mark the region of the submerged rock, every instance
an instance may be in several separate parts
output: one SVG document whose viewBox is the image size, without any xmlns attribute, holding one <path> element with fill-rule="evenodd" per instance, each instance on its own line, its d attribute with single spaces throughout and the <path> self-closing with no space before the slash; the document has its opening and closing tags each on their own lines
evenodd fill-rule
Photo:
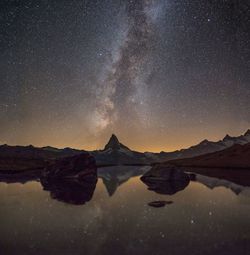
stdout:
<svg viewBox="0 0 250 255">
<path fill-rule="evenodd" d="M 88 153 L 83 153 L 81 154 L 56 160 L 52 165 L 48 165 L 44 170 L 42 173 L 42 178 L 48 179 L 69 178 L 82 178 L 89 175 L 92 176 L 97 177 L 97 169 L 94 157 L 92 156 Z"/>
<path fill-rule="evenodd" d="M 163 207 L 168 204 L 168 205 L 173 203 L 173 201 L 151 201 L 153 202 L 149 202 L 148 205 L 152 207 L 157 207 L 155 208 Z"/>
<path fill-rule="evenodd" d="M 156 193 L 163 194 L 172 195 L 179 191 L 185 189 L 188 185 L 190 181 L 189 175 L 183 172 L 182 170 L 173 168 L 157 166 L 155 166 L 149 171 L 141 177 L 141 180 L 147 185 L 149 190 L 155 191 Z"/>
</svg>

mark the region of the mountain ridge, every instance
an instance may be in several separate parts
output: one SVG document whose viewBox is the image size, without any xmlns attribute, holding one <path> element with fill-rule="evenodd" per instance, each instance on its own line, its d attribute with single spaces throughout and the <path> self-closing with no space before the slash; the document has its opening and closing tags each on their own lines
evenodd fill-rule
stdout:
<svg viewBox="0 0 250 255">
<path fill-rule="evenodd" d="M 165 152 L 163 151 L 159 153 L 149 152 L 139 152 L 132 150 L 119 141 L 116 135 L 112 134 L 104 148 L 100 150 L 88 151 L 90 153 L 95 157 L 98 165 L 112 165 L 135 164 L 141 164 L 139 165 L 157 163 L 178 159 L 189 158 L 214 152 L 223 150 L 237 144 L 243 145 L 250 142 L 250 128 L 242 135 L 234 137 L 227 135 L 222 139 L 216 142 L 205 139 L 199 143 L 188 148 L 174 151 L 172 152 Z M 41 159 L 46 161 L 68 156 L 72 156 L 87 151 L 68 148 L 68 147 L 61 149 L 49 146 L 39 148 L 31 145 L 27 146 L 11 146 L 4 144 L 6 145 L 0 145 L 0 159 L 6 162 L 17 158 L 25 164 L 25 160 L 34 160 Z"/>
<path fill-rule="evenodd" d="M 173 160 L 166 162 L 168 164 L 181 167 L 200 167 L 223 168 L 250 168 L 250 141 L 249 143 L 243 144 L 235 144 L 232 146 L 221 151 L 218 151 L 190 158 Z"/>
</svg>

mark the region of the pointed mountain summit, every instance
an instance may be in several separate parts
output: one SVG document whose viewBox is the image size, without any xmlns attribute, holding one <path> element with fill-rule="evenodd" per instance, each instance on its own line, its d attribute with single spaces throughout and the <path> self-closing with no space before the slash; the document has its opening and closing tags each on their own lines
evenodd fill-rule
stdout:
<svg viewBox="0 0 250 255">
<path fill-rule="evenodd" d="M 149 160 L 151 162 L 144 153 L 131 150 L 127 147 L 121 143 L 119 141 L 116 135 L 112 134 L 112 135 L 103 150 L 100 150 L 92 152 L 98 164 L 103 166 L 106 165 L 122 165 L 131 164 L 129 165 L 138 164 L 145 164 L 149 163 Z"/>
<path fill-rule="evenodd" d="M 232 137 L 227 134 L 223 139 L 223 141 L 229 140 L 233 140 L 235 138 L 233 137 Z"/>
<path fill-rule="evenodd" d="M 130 150 L 130 149 L 121 143 L 119 141 L 116 135 L 112 134 L 112 135 L 109 140 L 107 144 L 105 146 L 104 150 L 106 150 L 110 149 L 115 150 L 123 149 Z"/>
<path fill-rule="evenodd" d="M 250 136 L 250 129 L 249 129 L 245 132 L 244 136 Z"/>
<path fill-rule="evenodd" d="M 201 145 L 206 145 L 210 142 L 206 139 L 202 141 L 198 144 Z"/>
</svg>

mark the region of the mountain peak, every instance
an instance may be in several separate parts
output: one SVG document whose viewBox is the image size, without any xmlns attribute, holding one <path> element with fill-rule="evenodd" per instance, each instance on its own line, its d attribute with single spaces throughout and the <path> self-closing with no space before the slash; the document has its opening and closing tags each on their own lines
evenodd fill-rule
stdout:
<svg viewBox="0 0 250 255">
<path fill-rule="evenodd" d="M 119 143 L 119 141 L 116 135 L 114 134 L 112 134 L 110 138 L 110 140 L 113 140 Z"/>
<path fill-rule="evenodd" d="M 200 145 L 205 145 L 209 143 L 210 142 L 206 139 L 202 141 L 201 140 Z"/>
<path fill-rule="evenodd" d="M 227 134 L 223 139 L 223 141 L 228 140 L 233 138 Z"/>
<path fill-rule="evenodd" d="M 115 150 L 119 150 L 121 148 L 129 150 L 130 149 L 121 143 L 119 141 L 116 135 L 114 134 L 112 134 L 108 142 L 105 146 L 104 150 L 110 149 Z"/>
<path fill-rule="evenodd" d="M 244 136 L 250 136 L 250 129 L 249 129 L 245 132 Z"/>
</svg>

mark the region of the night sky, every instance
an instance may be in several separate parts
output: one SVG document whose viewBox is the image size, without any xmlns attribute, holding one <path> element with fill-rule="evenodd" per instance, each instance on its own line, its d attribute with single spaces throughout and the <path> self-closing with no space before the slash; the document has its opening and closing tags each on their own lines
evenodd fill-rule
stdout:
<svg viewBox="0 0 250 255">
<path fill-rule="evenodd" d="M 168 151 L 193 145 L 205 138 L 212 140 L 219 140 L 227 133 L 238 136 L 250 127 L 250 7 L 248 1 L 240 0 L 83 0 L 60 0 L 22 1 L 0 0 L 0 143 L 43 146 L 70 147 L 85 149 L 102 148 L 111 134 L 115 133 L 123 143 L 135 150 L 144 151 Z"/>
</svg>

